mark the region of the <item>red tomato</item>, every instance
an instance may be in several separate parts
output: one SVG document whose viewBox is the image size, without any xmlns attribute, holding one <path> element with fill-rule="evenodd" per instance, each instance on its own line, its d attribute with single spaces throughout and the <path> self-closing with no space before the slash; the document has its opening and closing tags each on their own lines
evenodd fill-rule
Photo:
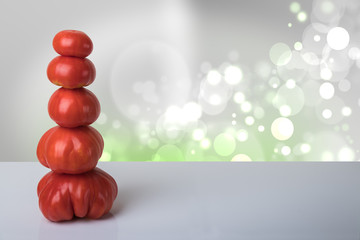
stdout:
<svg viewBox="0 0 360 240">
<path fill-rule="evenodd" d="M 100 113 L 100 104 L 98 100 L 94 94 L 90 91 L 84 88 L 70 89 L 61 88 L 54 92 L 49 101 L 48 106 L 48 111 L 51 118 L 60 126 L 69 128 L 92 124 L 98 117 Z"/>
<path fill-rule="evenodd" d="M 57 221 L 71 220 L 74 216 L 79 217 L 86 217 L 94 219 L 99 218 L 109 212 L 116 197 L 118 192 L 117 185 L 115 181 L 110 175 L 98 168 L 92 169 L 92 171 L 77 175 L 63 174 L 52 172 L 50 172 L 43 177 L 38 183 L 37 192 L 39 199 L 39 207 L 45 217 L 51 221 L 59 222 Z"/>
<path fill-rule="evenodd" d="M 75 30 L 65 30 L 56 34 L 53 40 L 53 47 L 55 51 L 59 54 L 63 56 L 71 56 L 84 58 L 91 54 L 91 53 L 93 49 L 93 44 L 90 38 L 83 32 Z"/>
<path fill-rule="evenodd" d="M 56 126 L 47 131 L 40 140 L 37 147 L 37 156 L 41 164 L 49 168 L 55 172 L 73 174 L 80 174 L 95 168 L 96 165 L 102 154 L 104 143 L 100 133 L 95 129 L 89 126 L 85 126 L 74 128 L 67 128 Z"/>
<path fill-rule="evenodd" d="M 89 85 L 94 81 L 96 74 L 96 70 L 94 64 L 89 60 L 85 58 L 70 57 L 58 56 L 53 59 L 49 64 L 47 70 L 47 75 L 49 80 L 56 85 L 62 86 L 62 87 L 71 89 L 78 88 Z"/>
</svg>

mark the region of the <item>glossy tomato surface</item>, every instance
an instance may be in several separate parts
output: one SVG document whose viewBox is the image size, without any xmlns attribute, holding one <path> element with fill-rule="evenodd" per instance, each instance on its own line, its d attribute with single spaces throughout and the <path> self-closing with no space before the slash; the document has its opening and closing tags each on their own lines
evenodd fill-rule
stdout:
<svg viewBox="0 0 360 240">
<path fill-rule="evenodd" d="M 85 58 L 70 57 L 58 56 L 53 59 L 49 64 L 47 68 L 47 74 L 48 78 L 53 84 L 67 88 L 72 89 L 90 85 L 94 81 L 96 74 L 96 70 L 94 64 L 89 60 Z"/>
<path fill-rule="evenodd" d="M 90 38 L 83 32 L 75 30 L 64 30 L 56 34 L 53 40 L 53 47 L 55 51 L 59 54 L 63 56 L 71 56 L 84 58 L 91 54 L 91 53 L 93 49 L 93 44 Z"/>
<path fill-rule="evenodd" d="M 102 154 L 104 143 L 100 133 L 95 129 L 89 126 L 85 126 L 74 128 L 67 128 L 56 126 L 47 131 L 41 138 L 37 147 L 37 157 L 41 164 L 57 173 L 80 174 L 95 168 L 96 165 Z"/>
<path fill-rule="evenodd" d="M 70 128 L 92 124 L 98 117 L 100 113 L 100 104 L 96 96 L 90 91 L 84 88 L 72 89 L 61 88 L 54 92 L 49 101 L 48 106 L 48 111 L 50 116 L 57 124 L 61 126 Z"/>
<path fill-rule="evenodd" d="M 92 169 L 92 171 L 77 175 L 63 174 L 52 172 L 50 172 L 41 179 L 38 184 L 37 191 L 39 199 L 39 206 L 43 214 L 48 220 L 57 222 L 60 221 L 71 220 L 74 216 L 79 217 L 85 217 L 95 219 L 99 218 L 109 212 L 116 197 L 118 192 L 117 185 L 115 181 L 110 175 L 98 168 Z"/>
</svg>

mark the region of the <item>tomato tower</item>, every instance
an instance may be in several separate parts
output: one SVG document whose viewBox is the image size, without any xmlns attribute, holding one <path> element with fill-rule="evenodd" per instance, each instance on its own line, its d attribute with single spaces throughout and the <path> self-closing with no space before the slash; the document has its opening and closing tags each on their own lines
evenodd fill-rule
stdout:
<svg viewBox="0 0 360 240">
<path fill-rule="evenodd" d="M 39 207 L 45 217 L 51 221 L 58 221 L 71 220 L 74 216 L 78 217 L 99 218 L 109 212 L 117 195 L 117 185 L 114 179 L 108 174 L 96 167 L 98 161 L 102 154 L 104 146 L 103 138 L 99 132 L 89 125 L 96 121 L 100 113 L 100 104 L 95 95 L 84 87 L 89 85 L 94 81 L 96 74 L 95 66 L 87 57 L 93 51 L 93 44 L 90 38 L 83 32 L 74 30 L 65 30 L 56 34 L 53 40 L 53 48 L 60 56 L 55 57 L 49 64 L 47 70 L 48 79 L 54 84 L 62 87 L 53 93 L 48 104 L 48 110 L 50 117 L 59 125 L 47 131 L 40 139 L 37 149 L 37 158 L 42 165 L 52 170 L 39 181 L 37 192 L 39 199 Z"/>
</svg>

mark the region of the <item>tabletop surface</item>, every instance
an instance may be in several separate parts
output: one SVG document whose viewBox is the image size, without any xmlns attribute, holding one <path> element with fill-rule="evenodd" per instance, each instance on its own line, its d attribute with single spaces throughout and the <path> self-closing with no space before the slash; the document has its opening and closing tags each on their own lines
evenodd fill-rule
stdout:
<svg viewBox="0 0 360 240">
<path fill-rule="evenodd" d="M 206 162 L 119 162 L 99 163 L 98 166 L 114 177 L 118 184 L 119 193 L 110 213 L 99 220 L 78 219 L 74 221 L 55 223 L 50 222 L 43 217 L 38 207 L 38 199 L 36 193 L 37 182 L 49 171 L 38 163 L 16 163 L 2 162 L 0 166 L 0 239 L 111 239 L 134 240 L 150 239 L 159 240 L 228 240 L 248 239 L 253 240 L 316 240 L 360 240 L 360 163 L 346 163 L 260 162 L 256 163 Z"/>
</svg>

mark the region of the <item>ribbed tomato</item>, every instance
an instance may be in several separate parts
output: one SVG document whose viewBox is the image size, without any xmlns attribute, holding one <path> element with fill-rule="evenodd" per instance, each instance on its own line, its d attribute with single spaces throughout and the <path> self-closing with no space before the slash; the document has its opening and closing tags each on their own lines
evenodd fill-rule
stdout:
<svg viewBox="0 0 360 240">
<path fill-rule="evenodd" d="M 37 192 L 39 199 L 39 207 L 45 217 L 51 221 L 59 222 L 57 221 L 71 220 L 74 216 L 79 217 L 86 217 L 96 219 L 101 217 L 109 212 L 116 197 L 118 192 L 117 185 L 115 181 L 110 175 L 98 168 L 96 168 L 91 171 L 81 174 L 75 175 L 50 172 L 43 177 L 38 183 Z"/>
<path fill-rule="evenodd" d="M 64 30 L 56 34 L 53 40 L 53 47 L 55 51 L 59 54 L 63 56 L 71 56 L 84 58 L 91 54 L 91 53 L 93 49 L 93 44 L 90 38 L 83 32 L 75 30 Z"/>
<path fill-rule="evenodd" d="M 102 154 L 104 144 L 103 139 L 98 131 L 90 126 L 85 126 L 74 128 L 67 128 L 56 126 L 47 131 L 41 138 L 37 147 L 37 157 L 41 164 L 49 168 L 55 172 L 73 174 L 80 174 L 95 168 L 96 165 Z"/>
<path fill-rule="evenodd" d="M 72 89 L 61 88 L 54 92 L 49 101 L 48 106 L 48 111 L 51 118 L 59 125 L 63 127 L 69 127 L 69 128 L 92 124 L 98 117 L 100 113 L 100 104 L 96 96 L 90 91 L 84 88 Z"/>
<path fill-rule="evenodd" d="M 47 68 L 47 74 L 48 78 L 53 84 L 67 88 L 72 89 L 90 85 L 94 81 L 96 74 L 96 70 L 94 65 L 89 59 L 85 58 L 58 56 L 53 59 L 49 64 Z"/>
</svg>

